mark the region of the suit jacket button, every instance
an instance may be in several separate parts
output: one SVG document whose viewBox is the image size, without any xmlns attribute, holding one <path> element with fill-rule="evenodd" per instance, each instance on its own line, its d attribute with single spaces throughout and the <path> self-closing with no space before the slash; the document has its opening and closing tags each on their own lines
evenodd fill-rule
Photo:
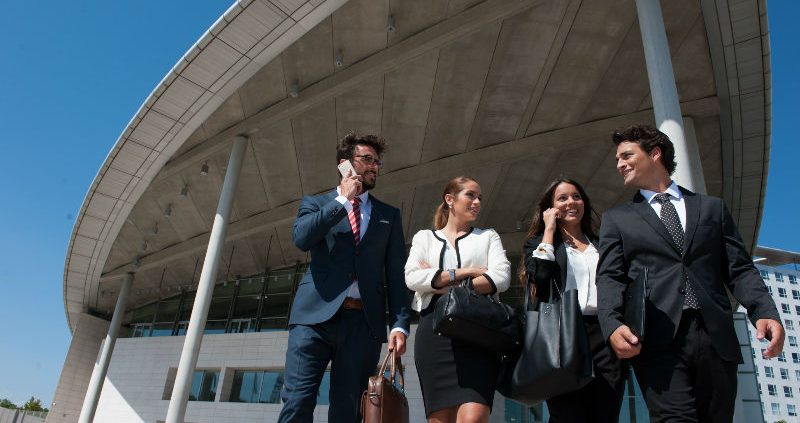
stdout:
<svg viewBox="0 0 800 423">
<path fill-rule="evenodd" d="M 354 253 L 355 256 L 359 256 L 359 252 L 357 249 Z"/>
<path fill-rule="evenodd" d="M 683 295 L 683 293 L 684 295 L 686 291 L 685 290 L 682 286 L 679 290 L 679 293 Z"/>
</svg>

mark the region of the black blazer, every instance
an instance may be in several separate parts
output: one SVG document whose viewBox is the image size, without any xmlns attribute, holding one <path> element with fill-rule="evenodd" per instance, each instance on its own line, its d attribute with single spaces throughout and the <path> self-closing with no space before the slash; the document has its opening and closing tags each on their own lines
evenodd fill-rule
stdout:
<svg viewBox="0 0 800 423">
<path fill-rule="evenodd" d="M 681 273 L 686 272 L 700 302 L 702 316 L 717 353 L 725 360 L 741 363 L 742 358 L 733 323 L 731 306 L 725 287 L 746 308 L 751 322 L 764 318 L 780 320 L 775 304 L 757 270 L 754 266 L 728 210 L 721 199 L 699 194 L 680 188 L 684 196 L 686 212 L 686 233 L 683 253 L 677 248 L 663 223 L 641 194 L 637 193 L 632 201 L 613 208 L 604 213 L 600 233 L 600 255 L 597 278 L 598 296 L 598 314 L 602 330 L 606 339 L 622 324 L 623 294 L 628 283 L 635 278 L 644 267 L 648 268 L 648 282 L 649 302 L 646 316 L 648 333 L 656 335 L 645 338 L 642 353 L 667 348 L 674 337 L 680 321 L 685 296 Z"/>
<path fill-rule="evenodd" d="M 564 291 L 567 275 L 567 256 L 566 247 L 560 234 L 556 232 L 553 242 L 555 261 L 546 260 L 533 257 L 532 254 L 542 241 L 543 237 L 541 234 L 528 239 L 524 245 L 524 257 L 528 281 L 533 283 L 536 287 L 536 295 L 539 300 L 546 301 L 549 299 L 550 289 L 550 283 L 553 279 L 562 293 Z M 597 238 L 587 233 L 586 235 L 590 242 L 597 246 Z"/>
</svg>

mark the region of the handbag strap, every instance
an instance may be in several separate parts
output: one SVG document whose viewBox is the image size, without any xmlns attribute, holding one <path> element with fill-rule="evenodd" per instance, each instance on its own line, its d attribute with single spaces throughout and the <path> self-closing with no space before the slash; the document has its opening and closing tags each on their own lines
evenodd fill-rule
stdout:
<svg viewBox="0 0 800 423">
<path fill-rule="evenodd" d="M 397 378 L 400 386 L 404 389 L 404 375 L 401 357 L 397 355 L 394 349 L 389 349 L 381 365 L 378 375 L 383 376 L 389 366 L 389 381 L 391 384 L 395 384 L 395 379 Z M 391 358 L 391 367 L 389 364 Z"/>
</svg>

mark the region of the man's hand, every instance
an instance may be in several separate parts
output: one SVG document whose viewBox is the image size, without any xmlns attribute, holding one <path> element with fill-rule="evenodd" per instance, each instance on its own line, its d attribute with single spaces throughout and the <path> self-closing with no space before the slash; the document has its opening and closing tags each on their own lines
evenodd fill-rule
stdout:
<svg viewBox="0 0 800 423">
<path fill-rule="evenodd" d="M 350 201 L 352 201 L 355 197 L 361 193 L 362 189 L 362 176 L 358 175 L 352 175 L 352 174 L 342 178 L 340 184 L 340 193 Z"/>
<path fill-rule="evenodd" d="M 770 341 L 763 354 L 763 358 L 767 359 L 779 356 L 783 349 L 785 333 L 782 326 L 778 321 L 771 319 L 760 319 L 756 321 L 757 336 L 756 336 L 758 340 L 766 339 Z"/>
<path fill-rule="evenodd" d="M 615 330 L 609 338 L 609 343 L 619 359 L 625 359 L 633 357 L 641 353 L 641 345 L 638 338 L 631 331 L 629 327 L 625 325 L 621 325 Z"/>
<path fill-rule="evenodd" d="M 406 335 L 401 331 L 397 330 L 390 333 L 388 344 L 388 350 L 395 350 L 397 354 L 401 356 L 405 353 L 406 349 Z"/>
</svg>

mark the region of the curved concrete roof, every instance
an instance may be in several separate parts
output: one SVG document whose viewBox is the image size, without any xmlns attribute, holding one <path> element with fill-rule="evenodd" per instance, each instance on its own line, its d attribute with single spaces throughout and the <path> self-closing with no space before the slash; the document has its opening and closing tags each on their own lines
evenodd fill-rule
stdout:
<svg viewBox="0 0 800 423">
<path fill-rule="evenodd" d="M 157 86 L 115 144 L 87 194 L 73 232 L 65 265 L 64 306 L 71 326 L 77 314 L 89 310 L 102 314 L 112 310 L 121 274 L 137 272 L 129 307 L 135 307 L 196 283 L 233 135 L 250 134 L 219 278 L 248 274 L 306 259 L 291 243 L 291 226 L 300 196 L 323 191 L 335 185 L 334 142 L 350 129 L 382 134 L 391 144 L 376 194 L 401 208 L 407 233 L 426 227 L 443 181 L 464 172 L 480 180 L 487 201 L 479 223 L 503 232 L 510 251 L 516 250 L 538 195 L 546 182 L 563 172 L 584 182 L 600 211 L 627 198 L 613 167 L 613 148 L 608 139 L 612 128 L 653 119 L 634 1 L 539 0 L 253 0 L 236 2 L 203 36 Z M 749 246 L 756 240 L 764 195 L 769 153 L 770 99 L 769 46 L 764 3 L 755 1 L 669 0 L 662 3 L 683 112 L 696 131 L 709 193 L 725 197 Z M 395 23 L 394 31 L 386 31 L 390 15 Z"/>
</svg>

